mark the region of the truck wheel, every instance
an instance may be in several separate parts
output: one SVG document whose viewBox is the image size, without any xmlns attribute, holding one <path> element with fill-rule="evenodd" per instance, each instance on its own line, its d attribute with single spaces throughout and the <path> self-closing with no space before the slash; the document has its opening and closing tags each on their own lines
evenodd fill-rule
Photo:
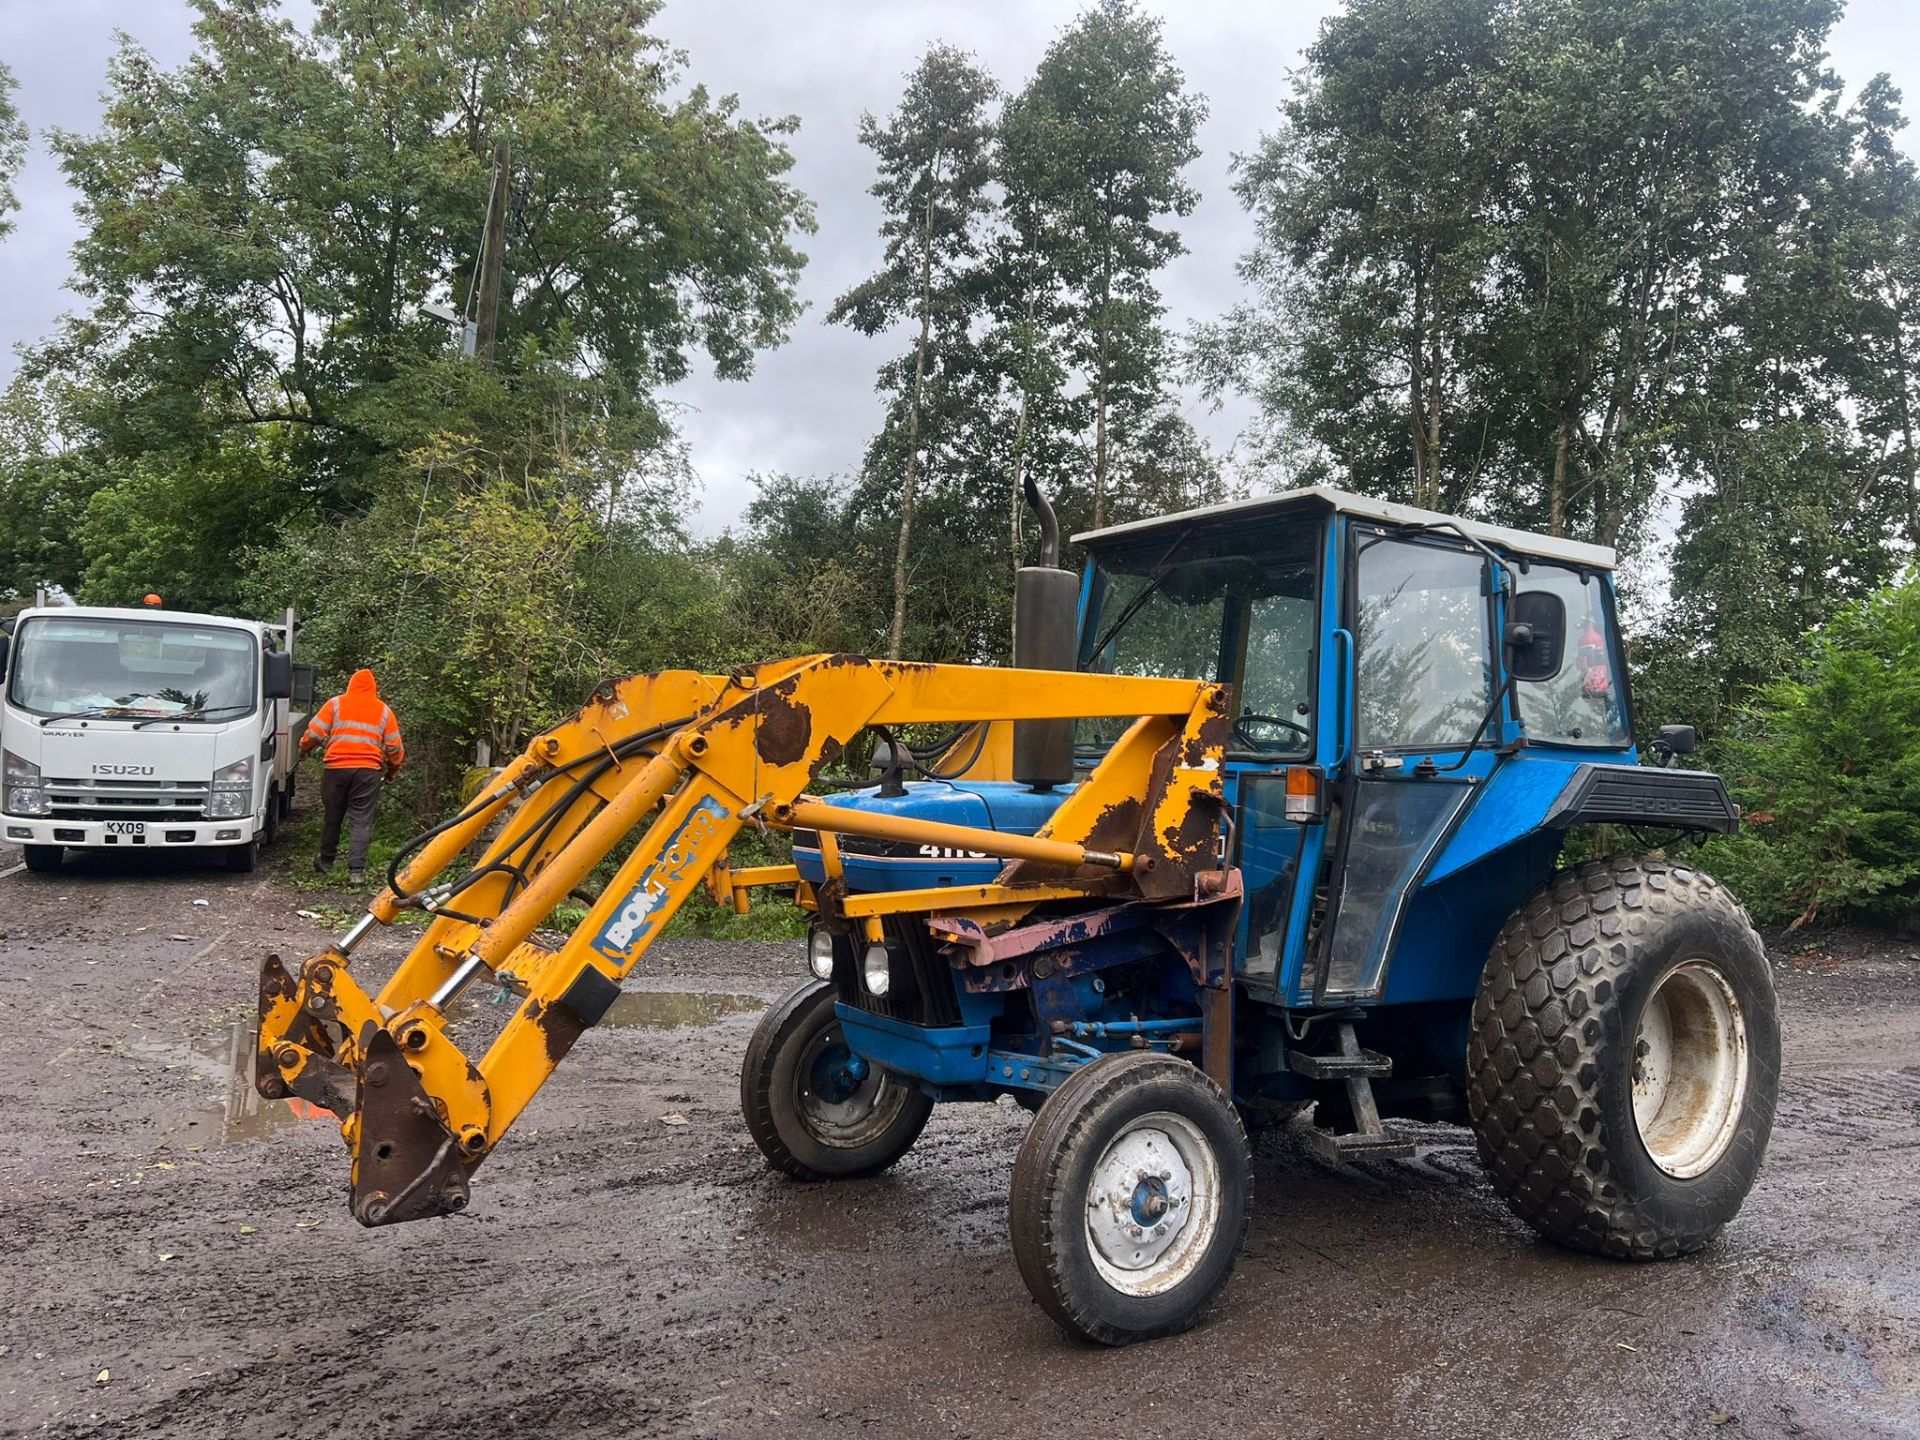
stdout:
<svg viewBox="0 0 1920 1440">
<path fill-rule="evenodd" d="M 229 871 L 240 874 L 251 873 L 256 869 L 260 850 L 260 840 L 256 839 L 243 844 L 227 847 L 224 856 L 225 865 Z"/>
<path fill-rule="evenodd" d="M 889 1167 L 912 1147 L 928 1120 L 933 1103 L 924 1093 L 857 1056 L 847 1044 L 834 1009 L 835 991 L 829 982 L 815 980 L 801 986 L 762 1018 L 746 1050 L 741 1079 L 742 1107 L 749 1133 L 771 1165 L 794 1178 L 808 1181 L 873 1175 Z"/>
<path fill-rule="evenodd" d="M 1251 1209 L 1252 1167 L 1250 1146 L 1238 1115 L 1209 1077 L 1189 1062 L 1150 1052 L 1130 1052 L 1095 1060 L 1070 1075 L 1048 1099 L 1026 1136 L 1015 1162 L 1010 1208 L 1011 1244 L 1022 1278 L 1041 1308 L 1069 1333 L 1098 1343 L 1120 1345 L 1177 1333 L 1193 1325 L 1228 1279 L 1244 1242 Z"/>
<path fill-rule="evenodd" d="M 28 844 L 23 847 L 24 864 L 30 872 L 44 874 L 57 873 L 62 869 L 63 847 L 55 845 Z"/>
<path fill-rule="evenodd" d="M 283 820 L 290 819 L 297 782 L 297 774 L 289 773 L 285 787 L 280 794 L 277 807 L 279 818 Z"/>
<path fill-rule="evenodd" d="M 1469 1106 L 1480 1154 L 1495 1188 L 1515 1212 L 1546 1237 L 1575 1249 L 1623 1258 L 1665 1258 L 1700 1250 L 1735 1215 L 1755 1179 L 1769 1138 L 1777 1102 L 1780 1041 L 1776 1004 L 1764 947 L 1728 890 L 1698 870 L 1659 860 L 1617 856 L 1563 873 L 1535 892 L 1507 924 L 1493 948 L 1474 1001 L 1468 1047 Z"/>
<path fill-rule="evenodd" d="M 262 830 L 259 839 L 261 847 L 270 847 L 277 838 L 281 813 L 280 799 L 277 791 L 270 791 L 266 805 Z"/>
</svg>

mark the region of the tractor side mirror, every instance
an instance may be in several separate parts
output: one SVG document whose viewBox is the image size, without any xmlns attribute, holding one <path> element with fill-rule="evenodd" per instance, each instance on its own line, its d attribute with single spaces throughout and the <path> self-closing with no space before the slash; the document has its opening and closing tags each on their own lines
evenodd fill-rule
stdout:
<svg viewBox="0 0 1920 1440">
<path fill-rule="evenodd" d="M 1693 725 L 1676 724 L 1660 726 L 1655 747 L 1673 755 L 1689 755 L 1695 752 L 1697 745 L 1697 731 Z"/>
<path fill-rule="evenodd" d="M 286 651 L 268 651 L 264 653 L 263 690 L 265 698 L 271 700 L 290 699 L 292 694 L 292 666 L 291 657 Z"/>
<path fill-rule="evenodd" d="M 1559 595 L 1549 591 L 1528 591 L 1515 594 L 1509 604 L 1505 640 L 1509 673 L 1515 681 L 1539 682 L 1549 680 L 1559 673 L 1565 657 L 1566 618 L 1565 605 Z"/>
</svg>

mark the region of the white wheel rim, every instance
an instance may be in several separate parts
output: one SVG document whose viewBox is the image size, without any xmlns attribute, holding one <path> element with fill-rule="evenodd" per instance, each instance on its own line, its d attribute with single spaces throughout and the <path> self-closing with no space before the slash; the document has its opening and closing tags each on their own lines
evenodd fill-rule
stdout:
<svg viewBox="0 0 1920 1440">
<path fill-rule="evenodd" d="M 1720 969 L 1706 960 L 1690 960 L 1669 971 L 1655 987 L 1642 1012 L 1633 1057 L 1633 1113 L 1640 1138 L 1650 1157 L 1663 1171 L 1677 1178 L 1693 1178 L 1711 1169 L 1731 1145 L 1743 1113 L 1748 1065 L 1748 1039 L 1742 1008 Z"/>
<path fill-rule="evenodd" d="M 1192 1121 L 1169 1112 L 1156 1112 L 1138 1118 L 1109 1145 L 1093 1169 L 1085 1209 L 1089 1253 L 1101 1278 L 1116 1290 L 1134 1296 L 1158 1295 L 1176 1287 L 1197 1270 L 1219 1225 L 1221 1202 L 1220 1168 L 1210 1142 Z"/>
</svg>

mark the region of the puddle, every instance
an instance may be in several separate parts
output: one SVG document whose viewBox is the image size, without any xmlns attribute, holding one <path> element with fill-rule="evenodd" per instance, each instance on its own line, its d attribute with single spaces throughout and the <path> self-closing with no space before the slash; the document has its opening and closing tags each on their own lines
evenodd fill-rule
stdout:
<svg viewBox="0 0 1920 1440">
<path fill-rule="evenodd" d="M 629 991 L 619 996 L 599 1023 L 604 1028 L 676 1029 L 712 1026 L 729 1016 L 765 1010 L 766 1002 L 757 996 L 700 992 Z"/>
<path fill-rule="evenodd" d="M 224 1101 L 186 1112 L 162 1136 L 164 1143 L 180 1147 L 212 1147 L 266 1139 L 281 1131 L 313 1120 L 334 1121 L 333 1113 L 301 1099 L 267 1100 L 259 1095 L 253 1084 L 254 1040 L 252 1025 L 237 1021 L 228 1028 L 224 1055 L 217 1060 L 210 1056 L 199 1056 L 210 1073 L 224 1073 L 226 1086 Z"/>
</svg>

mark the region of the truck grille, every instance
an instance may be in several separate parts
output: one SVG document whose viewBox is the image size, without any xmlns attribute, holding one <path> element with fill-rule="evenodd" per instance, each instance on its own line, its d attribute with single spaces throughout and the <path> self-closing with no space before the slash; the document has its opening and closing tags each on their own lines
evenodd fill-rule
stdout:
<svg viewBox="0 0 1920 1440">
<path fill-rule="evenodd" d="M 122 779 L 102 780 L 50 778 L 45 782 L 53 818 L 69 820 L 131 820 L 188 821 L 204 819 L 209 786 L 206 782 L 151 781 Z"/>
<path fill-rule="evenodd" d="M 933 1027 L 958 1026 L 961 1022 L 951 968 L 922 923 L 887 916 L 883 921 L 888 949 L 892 958 L 892 982 L 887 997 L 872 997 L 860 979 L 859 951 L 849 946 L 836 946 L 835 983 L 840 1001 L 867 1012 L 908 1023 Z M 854 944 L 864 950 L 865 940 L 855 940 Z"/>
</svg>

